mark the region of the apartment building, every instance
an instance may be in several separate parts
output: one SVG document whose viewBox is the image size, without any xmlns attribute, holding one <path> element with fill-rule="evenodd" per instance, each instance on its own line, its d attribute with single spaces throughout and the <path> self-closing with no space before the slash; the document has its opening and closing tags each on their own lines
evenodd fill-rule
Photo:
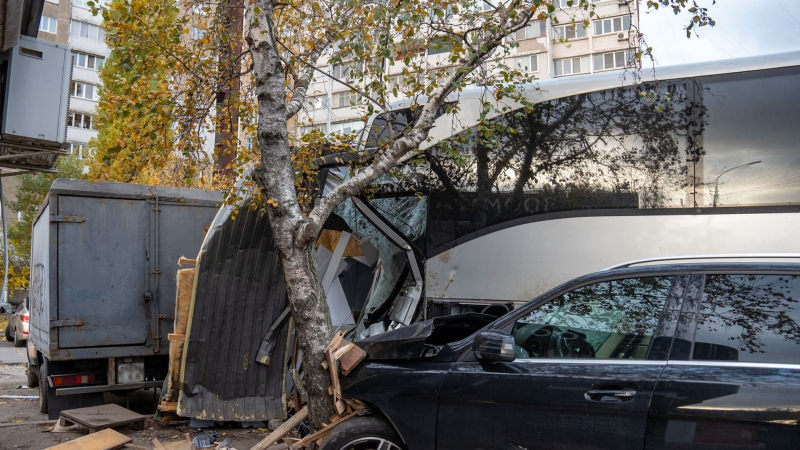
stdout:
<svg viewBox="0 0 800 450">
<path fill-rule="evenodd" d="M 103 29 L 101 16 L 93 16 L 86 0 L 45 0 L 38 36 L 41 39 L 70 46 L 73 53 L 73 70 L 67 122 L 67 139 L 73 152 L 83 156 L 88 142 L 93 137 L 97 135 L 95 128 L 94 119 L 101 84 L 98 72 L 109 53 L 109 49 L 105 42 L 105 34 Z M 102 0 L 94 0 L 96 4 Z"/>
<path fill-rule="evenodd" d="M 637 2 L 630 0 L 592 0 L 594 14 L 569 6 L 579 2 L 571 0 L 553 0 L 559 8 L 556 12 L 556 20 L 534 21 L 508 38 L 519 44 L 503 62 L 508 66 L 530 73 L 541 79 L 624 69 L 629 66 L 632 60 L 633 49 L 637 46 L 634 30 L 638 28 L 638 17 Z M 319 129 L 325 132 L 352 132 L 363 128 L 362 110 L 352 105 L 361 101 L 348 87 L 317 72 L 308 92 L 307 105 L 298 117 L 299 133 L 303 134 L 312 129 Z M 433 45 L 425 51 L 424 56 L 432 69 L 446 59 L 448 50 L 446 46 Z M 317 67 L 339 79 L 346 79 L 352 67 L 348 64 L 330 65 L 323 58 Z M 402 61 L 396 61 L 394 65 L 387 64 L 387 72 L 392 83 L 396 83 L 403 70 Z M 569 24 L 573 17 L 577 21 L 589 20 L 589 26 Z M 496 63 L 486 63 L 484 70 L 494 70 Z M 487 3 L 483 9 L 489 10 L 492 6 Z"/>
</svg>

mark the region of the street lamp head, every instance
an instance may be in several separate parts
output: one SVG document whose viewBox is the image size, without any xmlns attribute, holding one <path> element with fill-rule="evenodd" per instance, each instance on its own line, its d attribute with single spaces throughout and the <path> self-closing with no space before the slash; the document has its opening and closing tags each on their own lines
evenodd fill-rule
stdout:
<svg viewBox="0 0 800 450">
<path fill-rule="evenodd" d="M 760 161 L 754 161 L 747 164 L 745 165 L 753 165 L 761 163 L 762 161 L 758 160 Z"/>
</svg>

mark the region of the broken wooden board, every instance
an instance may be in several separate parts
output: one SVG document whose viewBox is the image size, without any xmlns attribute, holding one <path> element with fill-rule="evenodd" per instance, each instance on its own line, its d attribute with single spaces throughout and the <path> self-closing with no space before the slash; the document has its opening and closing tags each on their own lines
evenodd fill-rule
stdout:
<svg viewBox="0 0 800 450">
<path fill-rule="evenodd" d="M 337 417 L 335 422 L 325 426 L 320 430 L 307 436 L 301 440 L 291 445 L 291 449 L 303 449 L 311 443 L 323 438 L 336 426 L 340 423 L 353 417 L 358 414 L 358 409 L 346 415 Z"/>
<path fill-rule="evenodd" d="M 83 426 L 87 428 L 92 432 L 103 429 L 116 427 L 124 425 L 131 425 L 135 427 L 142 427 L 146 417 L 115 404 L 106 404 L 99 406 L 75 409 L 62 411 L 61 416 L 65 421 L 75 423 Z"/>
<path fill-rule="evenodd" d="M 131 442 L 132 439 L 120 433 L 110 429 L 104 429 L 104 430 L 81 437 L 77 439 L 48 448 L 47 450 L 111 450 L 121 448 L 127 443 Z"/>
<path fill-rule="evenodd" d="M 177 410 L 177 402 L 175 402 L 161 401 L 158 407 L 158 410 L 164 412 L 176 412 Z"/>
<path fill-rule="evenodd" d="M 342 375 L 345 376 L 349 374 L 359 363 L 365 359 L 367 355 L 365 351 L 359 347 L 353 344 L 352 347 L 339 358 L 340 370 Z"/>
<path fill-rule="evenodd" d="M 286 421 L 261 441 L 251 448 L 251 450 L 264 450 L 268 447 L 282 438 L 303 420 L 308 416 L 308 407 L 306 406 Z"/>
</svg>

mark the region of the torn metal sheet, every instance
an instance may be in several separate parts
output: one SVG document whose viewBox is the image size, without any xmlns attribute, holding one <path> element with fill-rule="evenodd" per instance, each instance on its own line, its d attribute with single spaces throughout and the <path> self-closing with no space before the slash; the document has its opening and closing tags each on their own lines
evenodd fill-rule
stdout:
<svg viewBox="0 0 800 450">
<path fill-rule="evenodd" d="M 202 420 L 233 421 L 265 421 L 285 418 L 286 407 L 284 403 L 285 366 L 289 321 L 280 321 L 277 328 L 270 330 L 288 306 L 284 278 L 267 216 L 250 209 L 246 199 L 233 221 L 231 217 L 234 207 L 225 205 L 218 213 L 206 237 L 197 260 L 195 284 L 182 367 L 181 386 L 178 408 L 179 415 Z M 270 357 L 273 363 L 268 365 L 256 363 L 262 341 L 271 331 L 269 341 L 274 343 Z"/>
<path fill-rule="evenodd" d="M 378 360 L 385 359 L 416 359 L 431 356 L 435 356 L 442 345 L 464 339 L 497 319 L 493 316 L 475 313 L 464 314 L 441 317 L 417 323 L 363 339 L 354 343 L 366 351 L 368 359 Z"/>
</svg>

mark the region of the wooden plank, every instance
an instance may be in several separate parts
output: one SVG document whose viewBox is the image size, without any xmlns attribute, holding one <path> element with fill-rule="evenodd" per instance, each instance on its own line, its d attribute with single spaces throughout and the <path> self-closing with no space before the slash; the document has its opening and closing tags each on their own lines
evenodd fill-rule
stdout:
<svg viewBox="0 0 800 450">
<path fill-rule="evenodd" d="M 334 359 L 339 360 L 346 353 L 352 349 L 355 345 L 348 341 L 344 341 L 343 339 L 341 346 L 335 350 L 334 355 Z"/>
<path fill-rule="evenodd" d="M 154 438 L 152 442 L 155 450 L 166 450 L 165 448 L 160 442 L 157 438 Z"/>
<path fill-rule="evenodd" d="M 196 265 L 196 260 L 194 259 L 189 259 L 182 256 L 182 257 L 179 258 L 178 265 Z"/>
<path fill-rule="evenodd" d="M 307 436 L 300 441 L 292 445 L 291 448 L 296 449 L 300 449 L 319 439 L 324 438 L 337 424 L 342 422 L 353 417 L 357 414 L 357 411 L 353 411 L 353 412 L 344 416 L 335 424 L 331 424 L 316 432 Z"/>
<path fill-rule="evenodd" d="M 171 342 L 184 342 L 185 340 L 185 334 L 169 333 L 168 336 L 168 340 Z"/>
<path fill-rule="evenodd" d="M 357 346 L 353 345 L 348 352 L 347 352 L 339 359 L 341 374 L 344 376 L 348 375 L 359 363 L 365 359 L 367 355 L 364 350 Z"/>
<path fill-rule="evenodd" d="M 340 331 L 339 331 L 333 337 L 328 345 L 325 350 L 334 349 L 334 350 L 338 348 L 344 338 L 344 332 Z"/>
<path fill-rule="evenodd" d="M 115 427 L 139 422 L 143 423 L 145 419 L 145 415 L 141 415 L 115 404 L 107 404 L 99 406 L 75 409 L 62 411 L 61 416 L 68 420 L 86 427 L 93 430 Z"/>
<path fill-rule="evenodd" d="M 334 401 L 341 398 L 341 391 L 338 379 L 338 369 L 336 361 L 333 357 L 333 350 L 331 349 L 326 350 L 326 355 L 329 365 L 329 372 L 331 379 L 331 384 L 333 388 L 334 394 Z"/>
<path fill-rule="evenodd" d="M 177 402 L 174 402 L 162 401 L 158 407 L 158 410 L 164 412 L 176 412 L 177 410 Z"/>
<path fill-rule="evenodd" d="M 124 448 L 135 450 L 152 450 L 152 449 L 128 443 L 126 443 L 125 445 L 124 443 Z"/>
<path fill-rule="evenodd" d="M 346 406 L 345 402 L 341 399 L 337 399 L 335 402 L 335 408 L 338 414 L 340 415 L 344 414 L 346 410 Z"/>
<path fill-rule="evenodd" d="M 131 442 L 132 439 L 120 433 L 110 429 L 106 429 L 101 431 L 87 435 L 77 439 L 48 448 L 47 450 L 109 450 L 121 448 L 127 443 Z"/>
<path fill-rule="evenodd" d="M 304 406 L 301 410 L 286 421 L 280 426 L 261 441 L 251 448 L 251 450 L 264 450 L 268 447 L 282 438 L 303 420 L 308 416 L 308 407 Z"/>
</svg>

